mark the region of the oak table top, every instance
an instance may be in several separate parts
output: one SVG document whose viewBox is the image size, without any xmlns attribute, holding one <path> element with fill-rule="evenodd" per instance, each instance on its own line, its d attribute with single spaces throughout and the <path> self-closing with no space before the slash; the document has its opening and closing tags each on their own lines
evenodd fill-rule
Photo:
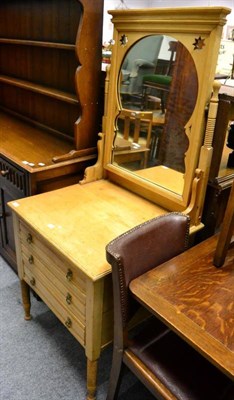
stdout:
<svg viewBox="0 0 234 400">
<path fill-rule="evenodd" d="M 234 342 L 233 338 L 234 330 L 234 244 L 231 245 L 223 267 L 219 269 L 213 266 L 213 258 L 218 236 L 214 236 L 167 262 L 133 280 L 130 284 L 130 289 L 136 299 L 154 314 L 161 319 L 172 329 L 221 370 L 233 379 L 234 375 Z"/>
</svg>

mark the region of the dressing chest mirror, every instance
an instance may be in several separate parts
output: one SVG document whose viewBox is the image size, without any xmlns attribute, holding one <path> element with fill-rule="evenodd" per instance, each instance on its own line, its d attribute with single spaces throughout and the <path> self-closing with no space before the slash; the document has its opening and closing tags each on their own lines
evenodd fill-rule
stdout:
<svg viewBox="0 0 234 400">
<path fill-rule="evenodd" d="M 212 141 L 218 102 L 218 84 L 213 84 L 222 29 L 230 9 L 218 7 L 209 7 L 205 8 L 150 9 L 140 10 L 115 10 L 110 12 L 114 26 L 113 48 L 110 71 L 107 71 L 105 113 L 103 120 L 103 133 L 100 147 L 104 150 L 99 162 L 100 169 L 98 175 L 96 165 L 94 175 L 95 179 L 103 177 L 138 194 L 170 211 L 183 211 L 191 213 L 192 225 L 199 226 L 208 172 L 212 155 Z M 87 167 L 84 181 L 88 182 L 93 173 Z"/>
</svg>

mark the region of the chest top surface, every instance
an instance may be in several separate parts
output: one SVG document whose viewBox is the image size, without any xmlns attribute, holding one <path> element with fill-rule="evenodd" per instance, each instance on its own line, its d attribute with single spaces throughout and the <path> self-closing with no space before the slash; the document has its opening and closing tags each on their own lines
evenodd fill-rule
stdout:
<svg viewBox="0 0 234 400">
<path fill-rule="evenodd" d="M 80 269 L 94 281 L 110 272 L 110 267 L 106 260 L 105 247 L 109 241 L 135 226 L 149 219 L 165 213 L 164 209 L 106 180 L 102 180 L 83 185 L 79 184 L 8 203 L 11 209 L 43 238 L 52 247 Z"/>
</svg>

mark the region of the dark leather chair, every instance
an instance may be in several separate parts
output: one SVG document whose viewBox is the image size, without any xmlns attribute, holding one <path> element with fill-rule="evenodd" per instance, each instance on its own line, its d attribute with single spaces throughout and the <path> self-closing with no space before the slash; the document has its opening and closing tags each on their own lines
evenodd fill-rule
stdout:
<svg viewBox="0 0 234 400">
<path fill-rule="evenodd" d="M 132 297 L 128 287 L 131 280 L 184 251 L 188 245 L 189 231 L 189 217 L 180 213 L 169 213 L 146 222 L 121 235 L 107 245 L 107 259 L 112 267 L 114 306 L 114 333 L 113 356 L 107 400 L 117 399 L 122 375 L 122 368 L 124 364 L 135 374 L 157 399 L 204 400 L 210 399 L 215 400 L 233 399 L 233 385 L 229 378 L 224 375 L 177 335 L 156 318 L 152 316 L 130 329 L 130 322 L 140 306 Z"/>
</svg>

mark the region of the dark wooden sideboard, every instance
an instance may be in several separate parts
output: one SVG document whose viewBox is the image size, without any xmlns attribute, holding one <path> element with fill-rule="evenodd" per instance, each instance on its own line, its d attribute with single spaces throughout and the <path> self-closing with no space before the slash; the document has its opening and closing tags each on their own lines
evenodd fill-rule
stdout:
<svg viewBox="0 0 234 400">
<path fill-rule="evenodd" d="M 78 182 L 83 175 L 84 169 L 96 161 L 96 145 L 98 133 L 101 129 L 101 120 L 103 113 L 103 105 L 101 89 L 101 56 L 102 34 L 103 0 L 96 0 L 95 3 L 88 0 L 29 0 L 2 0 L 0 4 L 0 253 L 16 271 L 15 247 L 11 212 L 7 205 L 8 201 L 66 186 Z"/>
<path fill-rule="evenodd" d="M 221 86 L 219 97 L 219 103 L 213 141 L 213 153 L 206 194 L 202 219 L 205 227 L 197 236 L 198 242 L 211 236 L 219 229 L 223 219 L 227 204 L 233 180 L 234 180 L 234 167 L 227 166 L 229 154 L 232 153 L 232 149 L 227 147 L 227 133 L 230 122 L 234 120 L 234 87 L 229 87 Z"/>
</svg>

